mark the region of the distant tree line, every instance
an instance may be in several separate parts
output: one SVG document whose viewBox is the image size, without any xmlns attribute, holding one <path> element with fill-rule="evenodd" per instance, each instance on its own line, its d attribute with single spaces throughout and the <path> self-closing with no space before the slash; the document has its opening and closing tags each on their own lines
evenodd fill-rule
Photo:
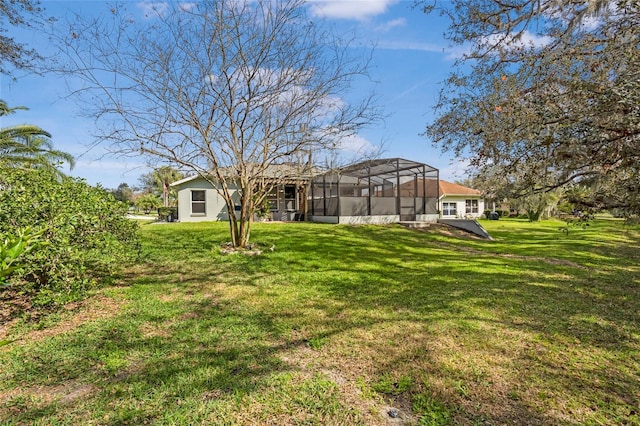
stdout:
<svg viewBox="0 0 640 426">
<path fill-rule="evenodd" d="M 151 211 L 160 207 L 175 207 L 177 204 L 177 196 L 176 191 L 170 188 L 171 183 L 181 179 L 184 176 L 179 171 L 170 166 L 162 166 L 142 175 L 139 179 L 139 185 L 131 187 L 128 183 L 124 182 L 120 184 L 117 188 L 110 190 L 115 199 L 126 203 L 137 210 L 146 213 L 150 213 Z"/>
</svg>

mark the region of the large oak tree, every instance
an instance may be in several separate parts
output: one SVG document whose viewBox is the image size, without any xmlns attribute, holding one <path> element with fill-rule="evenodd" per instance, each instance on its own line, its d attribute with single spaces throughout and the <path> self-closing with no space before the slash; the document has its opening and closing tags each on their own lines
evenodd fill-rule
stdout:
<svg viewBox="0 0 640 426">
<path fill-rule="evenodd" d="M 512 188 L 512 195 L 543 193 L 571 185 L 582 185 L 590 188 L 590 199 L 583 201 L 598 207 L 620 208 L 631 214 L 640 212 L 640 6 L 637 1 L 552 1 L 530 0 L 511 1 L 457 0 L 452 4 L 438 4 L 427 11 L 438 9 L 452 19 L 447 37 L 464 52 L 443 88 L 437 108 L 437 119 L 427 127 L 426 133 L 436 144 L 461 156 L 468 156 L 476 173 L 502 177 L 503 187 Z"/>
</svg>

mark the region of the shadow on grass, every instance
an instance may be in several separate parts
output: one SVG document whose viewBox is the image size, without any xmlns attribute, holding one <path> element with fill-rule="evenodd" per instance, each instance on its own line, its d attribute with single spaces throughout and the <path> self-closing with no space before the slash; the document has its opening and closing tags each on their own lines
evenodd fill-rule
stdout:
<svg viewBox="0 0 640 426">
<path fill-rule="evenodd" d="M 265 421 L 276 419 L 278 411 L 319 423 L 330 415 L 338 424 L 350 407 L 340 403 L 343 414 L 335 413 L 334 403 L 304 406 L 289 395 L 302 390 L 301 384 L 274 382 L 274 377 L 291 382 L 290 375 L 303 367 L 282 360 L 297 348 L 312 348 L 319 364 L 340 368 L 340 360 L 356 363 L 368 359 L 358 351 L 371 351 L 366 379 L 371 384 L 377 377 L 411 375 L 416 383 L 405 393 L 409 399 L 426 392 L 444 402 L 456 420 L 466 422 L 581 423 L 548 402 L 557 395 L 568 395 L 569 402 L 603 411 L 597 420 L 614 423 L 637 401 L 638 330 L 640 306 L 638 270 L 612 255 L 600 260 L 602 271 L 533 261 L 526 256 L 565 256 L 582 265 L 593 261 L 587 246 L 580 241 L 559 241 L 551 231 L 531 231 L 531 235 L 497 235 L 507 241 L 487 242 L 446 240 L 446 248 L 435 244 L 441 237 L 394 227 L 352 227 L 300 224 L 254 226 L 254 241 L 265 247 L 275 246 L 275 250 L 256 257 L 220 255 L 217 249 L 226 239 L 225 225 L 172 226 L 145 230 L 145 263 L 131 270 L 121 291 L 130 300 L 130 308 L 119 317 L 85 325 L 79 331 L 43 342 L 43 346 L 15 348 L 6 380 L 14 385 L 51 386 L 70 380 L 96 384 L 99 390 L 86 399 L 63 406 L 55 399 L 10 411 L 16 422 L 35 420 L 46 422 L 53 413 L 67 415 L 88 410 L 93 418 L 108 424 L 156 422 L 200 422 L 215 419 L 239 423 L 237 412 L 258 399 Z M 519 258 L 499 256 L 512 246 Z M 507 388 L 485 382 L 503 378 Z M 637 248 L 624 255 L 626 260 L 637 255 Z M 309 390 L 309 401 L 322 398 Z M 485 253 L 464 251 L 468 246 Z M 548 397 L 530 393 L 548 391 Z M 581 247 L 585 254 L 572 255 Z M 361 336 L 370 330 L 374 337 Z M 488 371 L 493 362 L 496 372 Z"/>
</svg>

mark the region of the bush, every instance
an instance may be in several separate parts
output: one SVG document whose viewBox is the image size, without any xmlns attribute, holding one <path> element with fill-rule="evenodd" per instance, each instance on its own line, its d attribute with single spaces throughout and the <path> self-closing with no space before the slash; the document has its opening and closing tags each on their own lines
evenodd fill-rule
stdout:
<svg viewBox="0 0 640 426">
<path fill-rule="evenodd" d="M 161 206 L 161 202 L 159 198 L 152 194 L 147 194 L 139 197 L 135 202 L 135 206 L 143 211 L 145 214 L 149 214 L 153 210 Z"/>
<path fill-rule="evenodd" d="M 127 205 L 114 200 L 113 196 L 102 189 L 89 186 L 81 179 L 62 177 L 48 170 L 3 168 L 0 172 L 0 234 L 15 234 L 19 229 L 28 227 L 44 230 L 39 239 L 46 243 L 23 255 L 22 267 L 12 275 L 9 282 L 13 284 L 22 284 L 35 291 L 50 295 L 80 292 L 110 277 L 124 263 L 137 256 L 138 242 L 135 222 L 126 219 Z"/>
<path fill-rule="evenodd" d="M 9 233 L 0 233 L 0 286 L 4 284 L 9 276 L 24 267 L 25 263 L 24 259 L 25 255 L 37 248 L 45 246 L 45 243 L 39 239 L 45 231 L 34 232 L 29 228 L 24 229 L 18 229 L 15 234 Z"/>
<path fill-rule="evenodd" d="M 166 221 L 168 222 L 177 220 L 178 215 L 178 211 L 177 207 L 160 207 L 157 209 L 158 213 L 158 219 L 162 221 Z"/>
</svg>

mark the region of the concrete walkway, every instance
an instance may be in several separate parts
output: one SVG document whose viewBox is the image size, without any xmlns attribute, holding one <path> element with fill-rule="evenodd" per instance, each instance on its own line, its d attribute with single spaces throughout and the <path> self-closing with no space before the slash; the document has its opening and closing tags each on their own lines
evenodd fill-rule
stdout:
<svg viewBox="0 0 640 426">
<path fill-rule="evenodd" d="M 153 221 L 157 220 L 157 217 L 153 217 L 140 215 L 131 214 L 127 214 L 126 217 L 130 219 L 139 220 L 148 220 Z"/>
</svg>

